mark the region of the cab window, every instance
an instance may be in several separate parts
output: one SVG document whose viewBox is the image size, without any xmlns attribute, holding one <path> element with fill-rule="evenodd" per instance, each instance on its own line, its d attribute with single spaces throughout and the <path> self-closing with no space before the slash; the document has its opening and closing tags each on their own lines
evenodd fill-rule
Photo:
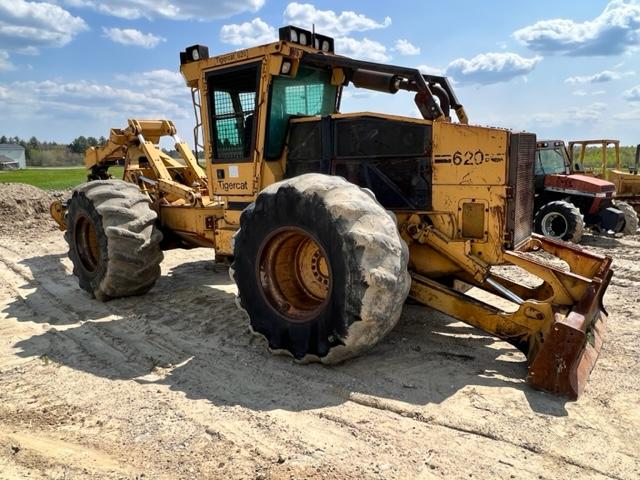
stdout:
<svg viewBox="0 0 640 480">
<path fill-rule="evenodd" d="M 248 66 L 236 67 L 226 70 L 213 72 L 207 75 L 207 80 L 209 100 L 210 126 L 213 149 L 213 162 L 238 161 L 250 161 L 253 149 L 256 125 L 257 90 L 259 78 L 259 63 Z"/>
<path fill-rule="evenodd" d="M 306 67 L 301 65 L 295 78 L 279 76 L 273 78 L 270 95 L 270 107 L 267 128 L 267 142 L 265 150 L 266 158 L 275 159 L 280 157 L 285 139 L 289 118 L 297 116 L 304 116 L 329 115 L 334 112 L 337 91 L 337 87 L 331 84 L 331 71 Z"/>
<path fill-rule="evenodd" d="M 567 163 L 565 158 L 564 149 L 557 148 L 555 149 L 543 149 L 537 151 L 537 158 L 535 164 L 535 175 L 558 174 L 564 174 L 568 172 Z"/>
</svg>

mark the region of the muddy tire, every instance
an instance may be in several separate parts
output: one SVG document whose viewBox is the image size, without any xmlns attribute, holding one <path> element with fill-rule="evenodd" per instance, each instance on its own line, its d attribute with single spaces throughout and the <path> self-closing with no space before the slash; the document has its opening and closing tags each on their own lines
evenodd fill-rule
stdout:
<svg viewBox="0 0 640 480">
<path fill-rule="evenodd" d="M 634 235 L 637 233 L 639 224 L 638 214 L 632 206 L 626 202 L 622 201 L 615 201 L 614 206 L 617 209 L 623 212 L 624 216 L 625 223 L 623 229 L 620 231 L 625 235 Z"/>
<path fill-rule="evenodd" d="M 254 203 L 244 210 L 241 217 L 241 227 L 234 237 L 234 261 L 230 272 L 238 287 L 238 305 L 248 313 L 252 331 L 266 337 L 270 349 L 277 353 L 287 353 L 300 360 L 337 363 L 371 348 L 397 324 L 410 286 L 410 277 L 407 270 L 408 249 L 398 232 L 394 217 L 379 204 L 371 193 L 338 177 L 316 174 L 306 174 L 271 185 L 261 192 Z"/>
<path fill-rule="evenodd" d="M 579 243 L 584 233 L 584 220 L 578 208 L 571 203 L 564 201 L 552 201 L 542 206 L 535 215 L 534 220 L 534 231 L 542 235 L 549 237 L 575 243 Z"/>
<path fill-rule="evenodd" d="M 135 185 L 119 180 L 104 180 L 85 183 L 76 188 L 68 204 L 66 240 L 69 246 L 69 257 L 73 264 L 73 274 L 78 277 L 80 287 L 98 299 L 104 301 L 114 298 L 143 294 L 150 290 L 160 275 L 160 265 L 164 255 L 159 247 L 162 235 L 155 225 L 157 214 L 150 208 L 148 199 Z"/>
</svg>

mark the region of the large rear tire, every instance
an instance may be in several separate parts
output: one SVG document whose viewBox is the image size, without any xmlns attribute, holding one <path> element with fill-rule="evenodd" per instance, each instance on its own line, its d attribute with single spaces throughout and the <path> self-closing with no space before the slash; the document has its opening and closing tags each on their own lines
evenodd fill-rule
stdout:
<svg viewBox="0 0 640 480">
<path fill-rule="evenodd" d="M 566 201 L 552 201 L 542 206 L 535 215 L 534 220 L 534 228 L 535 232 L 548 237 L 575 243 L 579 243 L 582 238 L 584 231 L 584 220 L 578 208 L 574 205 Z"/>
<path fill-rule="evenodd" d="M 68 204 L 66 240 L 69 246 L 69 257 L 73 264 L 73 272 L 78 278 L 80 287 L 98 299 L 104 301 L 114 298 L 143 294 L 150 290 L 160 275 L 160 265 L 163 255 L 159 245 L 163 235 L 155 226 L 157 215 L 150 207 L 148 198 L 135 185 L 119 180 L 89 181 L 76 188 Z"/>
<path fill-rule="evenodd" d="M 241 227 L 234 238 L 234 262 L 230 271 L 237 285 L 239 306 L 247 312 L 252 330 L 266 338 L 271 350 L 278 353 L 289 353 L 298 360 L 337 363 L 371 348 L 397 324 L 410 286 L 410 277 L 407 270 L 408 250 L 398 231 L 394 217 L 379 204 L 371 193 L 339 177 L 316 174 L 306 174 L 271 185 L 261 192 L 254 203 L 241 214 Z"/>
<path fill-rule="evenodd" d="M 622 232 L 625 235 L 634 235 L 637 233 L 639 224 L 638 214 L 632 206 L 626 202 L 622 201 L 615 201 L 614 206 L 617 209 L 623 212 L 624 216 L 625 223 Z"/>
</svg>

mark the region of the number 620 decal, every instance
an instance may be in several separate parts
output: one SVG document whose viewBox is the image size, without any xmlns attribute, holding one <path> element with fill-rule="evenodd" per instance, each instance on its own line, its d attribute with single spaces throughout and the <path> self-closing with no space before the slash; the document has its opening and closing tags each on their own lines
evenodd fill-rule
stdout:
<svg viewBox="0 0 640 480">
<path fill-rule="evenodd" d="M 434 155 L 434 162 L 437 164 L 452 164 L 458 166 L 462 165 L 469 166 L 478 166 L 489 162 L 493 162 L 497 163 L 505 160 L 505 156 L 504 153 L 490 154 L 478 149 L 475 151 L 457 151 L 453 154 L 438 154 Z"/>
<path fill-rule="evenodd" d="M 471 151 L 467 151 L 463 152 L 457 151 L 453 154 L 452 160 L 454 165 L 480 165 L 484 163 L 489 160 L 488 156 L 480 150 L 476 150 L 475 152 Z"/>
</svg>

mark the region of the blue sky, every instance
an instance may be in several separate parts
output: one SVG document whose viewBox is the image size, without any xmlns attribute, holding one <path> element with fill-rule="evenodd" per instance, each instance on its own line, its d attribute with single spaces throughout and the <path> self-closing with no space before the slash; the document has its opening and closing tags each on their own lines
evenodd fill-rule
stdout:
<svg viewBox="0 0 640 480">
<path fill-rule="evenodd" d="M 472 123 L 533 131 L 539 136 L 570 139 L 590 137 L 618 137 L 626 144 L 640 144 L 640 0 L 586 1 L 563 2 L 542 0 L 533 2 L 454 0 L 445 2 L 425 1 L 325 1 L 312 3 L 269 0 L 52 0 L 46 1 L 0 0 L 0 134 L 67 142 L 79 135 L 106 136 L 110 127 L 125 126 L 127 118 L 173 118 L 183 138 L 190 140 L 193 123 L 189 92 L 178 73 L 178 52 L 189 44 L 207 44 L 214 55 L 273 40 L 280 25 L 292 23 L 334 36 L 338 53 L 366 59 L 416 67 L 450 76 Z M 377 111 L 416 116 L 417 112 L 410 97 L 401 93 L 393 96 L 350 89 L 343 102 L 343 111 Z"/>
</svg>

